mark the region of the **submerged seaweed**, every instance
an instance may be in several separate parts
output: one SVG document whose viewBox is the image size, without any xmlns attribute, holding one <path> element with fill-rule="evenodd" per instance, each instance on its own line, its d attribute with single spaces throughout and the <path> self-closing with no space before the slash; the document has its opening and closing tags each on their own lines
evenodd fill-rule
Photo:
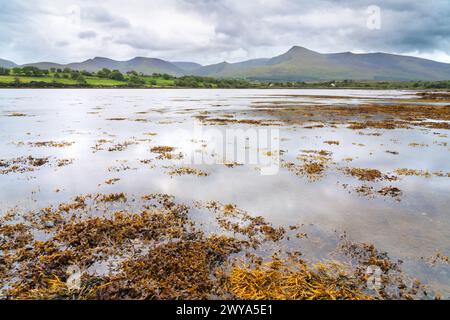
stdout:
<svg viewBox="0 0 450 320">
<path fill-rule="evenodd" d="M 195 208 L 209 210 L 214 214 L 222 232 L 231 231 L 230 235 L 206 234 L 190 218 L 191 207 L 176 203 L 173 196 L 157 194 L 146 195 L 141 198 L 142 208 L 131 211 L 130 203 L 137 201 L 122 193 L 79 196 L 69 203 L 28 213 L 19 218 L 20 214 L 12 211 L 0 220 L 0 248 L 2 265 L 0 269 L 1 291 L 4 297 L 12 299 L 209 299 L 215 297 L 249 299 L 368 299 L 386 297 L 379 293 L 373 295 L 365 291 L 364 275 L 361 271 L 367 263 L 379 265 L 385 273 L 392 269 L 400 270 L 397 264 L 390 262 L 386 256 L 378 254 L 372 246 L 364 247 L 346 243 L 341 247 L 361 259 L 361 268 L 352 268 L 336 261 L 311 264 L 293 255 L 286 261 L 273 257 L 271 262 L 262 264 L 263 258 L 253 255 L 252 261 L 260 261 L 253 266 L 243 264 L 232 257 L 237 254 L 241 257 L 247 256 L 248 250 L 259 247 L 266 242 L 278 242 L 285 238 L 286 230 L 272 226 L 261 217 L 255 217 L 231 204 L 224 205 L 216 202 L 196 203 Z M 47 240 L 34 239 L 34 231 L 43 230 L 48 236 Z M 106 272 L 98 273 L 95 265 L 109 264 Z M 114 209 L 113 202 L 125 205 L 120 209 Z"/>
</svg>

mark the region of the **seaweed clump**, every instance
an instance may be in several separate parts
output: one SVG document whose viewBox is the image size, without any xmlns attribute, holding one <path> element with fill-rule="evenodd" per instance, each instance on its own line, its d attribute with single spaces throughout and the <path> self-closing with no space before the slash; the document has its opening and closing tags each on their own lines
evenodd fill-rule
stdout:
<svg viewBox="0 0 450 320">
<path fill-rule="evenodd" d="M 221 272 L 219 267 L 227 260 L 230 254 L 239 252 L 242 246 L 240 242 L 231 238 L 214 236 L 206 238 L 200 237 L 191 241 L 175 242 L 162 245 L 150 250 L 148 254 L 138 259 L 130 259 L 123 262 L 122 266 L 123 272 L 109 280 L 113 282 L 97 292 L 97 298 L 104 299 L 204 299 L 212 298 L 216 295 L 221 294 L 222 288 L 219 281 Z"/>
<path fill-rule="evenodd" d="M 262 248 L 261 244 L 280 241 L 285 238 L 286 231 L 282 227 L 276 228 L 262 218 L 253 216 L 231 204 L 221 204 L 217 202 L 197 203 L 197 208 L 213 211 L 220 228 L 217 233 L 206 233 L 191 219 L 189 206 L 175 202 L 175 197 L 161 194 L 149 194 L 137 199 L 120 194 L 79 196 L 69 203 L 21 215 L 13 210 L 0 219 L 0 296 L 9 299 L 233 299 L 336 299 L 411 298 L 422 289 L 417 282 L 411 287 L 407 287 L 399 266 L 400 262 L 394 263 L 372 246 L 345 242 L 340 249 L 352 256 L 358 263 L 356 267 L 335 262 L 309 264 L 297 255 L 288 255 L 288 259 L 283 260 L 273 256 L 270 262 L 263 264 L 263 258 L 255 254 L 252 265 L 239 264 L 240 259 Z M 374 294 L 366 290 L 367 274 L 364 269 L 368 265 L 380 266 L 382 273 L 382 288 Z M 400 294 L 394 295 L 387 288 L 396 284 Z M 36 233 L 45 234 L 44 240 L 35 238 Z M 121 210 L 115 209 L 118 200 Z"/>
<path fill-rule="evenodd" d="M 171 177 L 176 176 L 191 175 L 199 177 L 206 177 L 210 174 L 206 172 L 199 169 L 194 168 L 190 167 L 166 167 L 169 169 L 168 173 Z"/>
<path fill-rule="evenodd" d="M 345 233 L 341 238 L 341 242 L 338 247 L 338 251 L 351 258 L 355 264 L 355 276 L 363 281 L 367 283 L 371 281 L 373 276 L 373 272 L 378 270 L 377 278 L 377 286 L 370 289 L 375 297 L 382 299 L 406 299 L 429 298 L 428 292 L 425 287 L 420 281 L 409 278 L 403 272 L 401 268 L 402 260 L 392 261 L 386 252 L 382 252 L 376 249 L 374 245 L 365 243 L 356 243 L 349 240 Z"/>
<path fill-rule="evenodd" d="M 207 235 L 197 230 L 188 216 L 189 206 L 175 203 L 173 197 L 165 195 L 147 195 L 141 199 L 143 208 L 133 212 L 126 205 L 129 201 L 125 195 L 121 194 L 79 196 L 71 203 L 48 208 L 22 216 L 25 222 L 15 223 L 18 217 L 13 214 L 0 220 L 0 259 L 2 263 L 0 270 L 0 296 L 11 299 L 177 299 L 204 299 L 223 294 L 220 268 L 232 254 L 240 251 L 248 245 L 247 241 L 224 236 Z M 32 233 L 37 230 L 45 232 L 47 236 L 45 241 L 36 240 Z M 122 210 L 112 211 L 111 201 L 123 201 Z M 73 276 L 78 276 L 79 286 L 72 287 Z M 101 264 L 106 266 L 106 273 L 97 273 Z M 75 268 L 80 270 L 77 275 L 67 272 Z"/>
<path fill-rule="evenodd" d="M 33 147 L 48 147 L 61 148 L 73 146 L 74 142 L 60 141 L 61 142 L 53 141 L 40 141 L 36 142 L 30 142 L 27 144 Z"/>
<path fill-rule="evenodd" d="M 355 130 L 372 129 L 384 129 L 389 130 L 419 127 L 441 129 L 450 129 L 450 112 L 448 106 L 437 106 L 431 105 L 411 104 L 406 101 L 405 103 L 388 105 L 381 103 L 375 103 L 355 105 L 320 105 L 314 104 L 310 105 L 306 105 L 282 103 L 260 104 L 254 107 L 258 111 L 280 119 L 285 124 L 304 124 L 308 122 L 321 123 L 317 125 L 309 125 L 303 127 L 309 129 L 320 128 L 326 126 L 334 127 L 338 124 L 345 125 L 347 128 Z M 315 98 L 321 98 L 316 95 Z"/>
<path fill-rule="evenodd" d="M 63 167 L 69 165 L 73 163 L 74 159 L 57 159 L 53 157 L 35 157 L 30 155 L 30 156 L 19 157 L 10 159 L 0 159 L 0 174 L 21 173 L 32 172 L 40 169 L 47 166 L 56 167 Z"/>
<path fill-rule="evenodd" d="M 379 170 L 375 169 L 355 168 L 344 168 L 344 172 L 348 175 L 353 176 L 357 178 L 361 181 L 374 181 L 379 180 L 383 178 L 383 175 Z"/>
<path fill-rule="evenodd" d="M 342 265 L 335 263 L 319 263 L 309 266 L 303 261 L 295 261 L 291 259 L 285 261 L 275 258 L 274 260 L 254 268 L 247 266 L 235 266 L 231 271 L 229 278 L 229 289 L 238 299 L 253 300 L 334 300 L 338 299 L 367 300 L 372 298 L 362 290 L 362 283 L 353 277 Z"/>
<path fill-rule="evenodd" d="M 32 156 L 22 157 L 6 160 L 0 159 L 0 174 L 19 173 L 30 172 L 49 163 L 49 157 L 36 158 Z"/>
<path fill-rule="evenodd" d="M 396 169 L 395 171 L 398 175 L 405 176 L 416 176 L 427 177 L 431 177 L 431 173 L 425 170 L 420 170 L 412 169 L 403 168 L 399 169 Z"/>
<path fill-rule="evenodd" d="M 183 154 L 182 153 L 176 154 L 172 153 L 177 149 L 175 147 L 167 146 L 157 146 L 152 148 L 149 150 L 153 153 L 159 154 L 160 155 L 156 158 L 159 160 L 167 159 L 168 160 L 178 160 L 183 158 Z"/>
<path fill-rule="evenodd" d="M 363 185 L 355 188 L 355 190 L 358 194 L 369 197 L 375 197 L 375 195 L 378 195 L 387 197 L 391 197 L 398 201 L 400 201 L 400 199 L 403 193 L 399 188 L 392 186 L 390 186 L 384 187 L 378 190 L 374 189 L 374 187 L 365 185 Z"/>
<path fill-rule="evenodd" d="M 27 117 L 27 114 L 24 113 L 14 112 L 9 114 L 8 113 L 7 117 Z"/>
<path fill-rule="evenodd" d="M 302 150 L 302 153 L 298 156 L 298 160 L 302 161 L 302 164 L 297 164 L 293 162 L 287 162 L 283 163 L 283 167 L 287 168 L 290 171 L 299 176 L 307 176 L 310 181 L 315 181 L 321 179 L 324 175 L 326 169 L 331 162 L 332 158 L 331 159 L 332 154 L 330 151 L 322 150 Z"/>
<path fill-rule="evenodd" d="M 215 213 L 216 215 L 216 219 L 220 227 L 224 230 L 233 232 L 235 235 L 239 234 L 246 237 L 252 247 L 255 248 L 263 242 L 268 241 L 277 242 L 283 239 L 286 232 L 284 228 L 282 227 L 275 228 L 262 217 L 260 216 L 254 216 L 232 204 L 222 204 L 215 201 L 203 203 L 197 203 L 197 208 L 205 208 Z"/>
<path fill-rule="evenodd" d="M 125 142 L 118 143 L 109 147 L 108 150 L 109 152 L 118 151 L 122 151 L 126 150 L 130 145 L 138 144 L 137 143 L 136 141 L 123 141 Z"/>
</svg>

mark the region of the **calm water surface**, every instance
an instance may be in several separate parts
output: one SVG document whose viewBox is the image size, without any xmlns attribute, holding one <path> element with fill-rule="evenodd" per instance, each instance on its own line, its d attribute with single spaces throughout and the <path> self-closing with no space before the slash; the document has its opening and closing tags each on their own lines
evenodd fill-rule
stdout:
<svg viewBox="0 0 450 320">
<path fill-rule="evenodd" d="M 414 92 L 395 91 L 308 90 L 0 90 L 0 159 L 10 159 L 24 156 L 45 157 L 49 156 L 55 159 L 73 159 L 73 163 L 63 167 L 45 166 L 32 172 L 0 175 L 0 214 L 15 206 L 28 210 L 32 210 L 65 201 L 79 194 L 123 192 L 131 194 L 164 193 L 174 195 L 179 201 L 212 200 L 235 204 L 253 214 L 263 216 L 276 225 L 287 226 L 297 224 L 309 225 L 328 242 L 333 242 L 337 235 L 345 231 L 352 240 L 371 243 L 391 256 L 405 261 L 405 266 L 412 275 L 448 294 L 450 290 L 450 271 L 447 265 L 430 268 L 423 260 L 439 252 L 450 256 L 450 179 L 446 177 L 403 177 L 394 184 L 404 192 L 399 201 L 389 197 L 366 197 L 350 191 L 352 186 L 361 185 L 360 181 L 335 171 L 329 172 L 317 182 L 297 176 L 282 167 L 276 175 L 263 176 L 256 165 L 244 165 L 231 168 L 218 164 L 210 165 L 205 163 L 196 166 L 211 174 L 206 177 L 168 175 L 165 166 L 176 165 L 176 160 L 157 161 L 150 149 L 155 146 L 172 146 L 185 155 L 199 153 L 212 160 L 217 141 L 196 138 L 195 130 L 203 126 L 195 116 L 204 111 L 216 113 L 239 112 L 248 117 L 254 105 L 280 102 L 293 105 L 350 104 L 354 105 L 374 102 L 388 104 L 414 98 Z M 279 144 L 285 160 L 295 159 L 301 150 L 327 150 L 332 152 L 333 161 L 343 166 L 374 168 L 391 173 L 398 168 L 406 168 L 450 172 L 448 130 L 424 129 L 376 130 L 381 136 L 361 135 L 342 126 L 307 129 L 297 126 L 274 125 L 263 129 L 279 131 Z M 300 249 L 313 259 L 326 256 L 326 246 L 310 245 Z M 34 147 L 28 144 L 39 141 L 74 142 L 71 146 L 61 148 L 49 147 Z M 108 151 L 109 146 L 127 141 L 135 142 L 121 151 Z M 101 139 L 112 141 L 97 151 L 93 148 Z M 217 126 L 222 131 L 230 127 L 249 129 L 249 125 Z M 104 182 L 114 177 L 121 180 L 110 186 Z M 340 145 L 323 144 L 328 140 L 338 140 Z M 27 115 L 22 117 L 7 117 L 13 112 Z M 151 164 L 142 164 L 143 159 L 152 159 Z M 386 150 L 397 151 L 398 155 L 388 154 Z M 411 147 L 410 143 L 418 143 L 423 147 Z M 353 157 L 351 164 L 342 159 Z"/>
</svg>

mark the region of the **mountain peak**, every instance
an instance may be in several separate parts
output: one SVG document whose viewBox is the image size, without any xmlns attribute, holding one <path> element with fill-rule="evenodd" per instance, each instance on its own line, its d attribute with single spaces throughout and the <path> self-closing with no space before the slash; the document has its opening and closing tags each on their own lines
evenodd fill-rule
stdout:
<svg viewBox="0 0 450 320">
<path fill-rule="evenodd" d="M 112 61 L 112 59 L 104 57 L 95 57 L 91 60 L 96 61 Z"/>
<path fill-rule="evenodd" d="M 294 46 L 287 52 L 290 53 L 315 53 L 315 54 L 318 52 L 313 51 L 301 46 Z"/>
</svg>

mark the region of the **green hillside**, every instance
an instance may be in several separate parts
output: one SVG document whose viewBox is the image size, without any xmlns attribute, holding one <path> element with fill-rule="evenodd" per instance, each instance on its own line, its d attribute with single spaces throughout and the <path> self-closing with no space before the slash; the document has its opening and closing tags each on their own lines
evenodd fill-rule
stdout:
<svg viewBox="0 0 450 320">
<path fill-rule="evenodd" d="M 241 79 L 263 81 L 280 81 L 284 82 L 319 81 L 365 80 L 376 81 L 437 81 L 450 79 L 450 64 L 442 63 L 419 58 L 382 53 L 355 54 L 350 52 L 327 54 L 323 54 L 294 45 L 287 53 L 271 58 L 254 59 L 235 63 L 224 62 L 205 66 L 192 62 L 171 62 L 155 58 L 137 57 L 127 61 L 119 61 L 103 57 L 98 57 L 77 63 L 61 64 L 50 62 L 41 62 L 24 65 L 36 67 L 40 69 L 69 69 L 94 73 L 106 68 L 112 70 L 117 70 L 123 73 L 134 71 L 140 74 L 167 74 L 174 77 L 195 76 L 224 79 Z M 0 67 L 9 68 L 18 67 L 13 62 L 0 59 Z"/>
<path fill-rule="evenodd" d="M 226 62 L 215 65 L 202 67 L 194 72 L 199 75 L 214 77 L 225 77 L 275 81 L 324 81 L 349 79 L 356 80 L 392 80 L 396 81 L 403 80 L 450 80 L 450 64 L 441 63 L 429 60 L 411 57 L 381 53 L 359 54 L 348 53 L 328 54 L 322 54 L 304 48 L 295 46 L 284 54 L 270 59 L 263 59 L 256 65 L 251 61 L 231 64 Z"/>
</svg>

